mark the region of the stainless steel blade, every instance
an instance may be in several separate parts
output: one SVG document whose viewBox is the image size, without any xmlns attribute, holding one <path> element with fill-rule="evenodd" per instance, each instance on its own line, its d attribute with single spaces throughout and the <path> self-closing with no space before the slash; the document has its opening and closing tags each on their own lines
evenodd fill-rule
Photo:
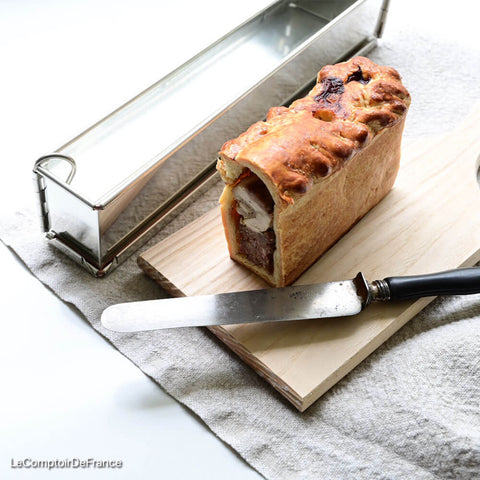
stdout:
<svg viewBox="0 0 480 480">
<path fill-rule="evenodd" d="M 321 284 L 297 286 L 211 295 L 174 298 L 118 304 L 109 307 L 103 312 L 101 322 L 108 329 L 121 332 L 132 332 L 180 327 L 223 325 L 249 323 L 311 319 L 354 315 L 360 312 L 366 299 L 361 288 L 356 289 L 357 279 Z"/>
</svg>

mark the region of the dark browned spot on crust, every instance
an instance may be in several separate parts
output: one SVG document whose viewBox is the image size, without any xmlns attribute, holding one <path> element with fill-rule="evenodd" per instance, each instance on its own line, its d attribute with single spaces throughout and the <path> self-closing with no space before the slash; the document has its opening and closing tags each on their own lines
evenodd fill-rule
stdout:
<svg viewBox="0 0 480 480">
<path fill-rule="evenodd" d="M 340 95 L 344 93 L 345 87 L 342 79 L 337 77 L 327 77 L 322 80 L 323 89 L 321 93 L 315 96 L 314 99 L 317 102 L 332 101 L 330 97 L 334 95 Z"/>
<path fill-rule="evenodd" d="M 359 65 L 357 69 L 354 73 L 353 73 L 348 76 L 346 83 L 348 83 L 352 81 L 356 81 L 364 85 L 368 84 L 370 80 L 371 79 L 365 77 L 361 67 Z"/>
</svg>

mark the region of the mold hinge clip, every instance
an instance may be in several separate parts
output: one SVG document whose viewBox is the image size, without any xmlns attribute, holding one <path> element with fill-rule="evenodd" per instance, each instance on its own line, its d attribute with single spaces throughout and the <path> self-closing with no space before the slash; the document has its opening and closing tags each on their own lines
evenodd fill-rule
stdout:
<svg viewBox="0 0 480 480">
<path fill-rule="evenodd" d="M 50 220 L 46 194 L 46 186 L 44 178 L 41 171 L 41 167 L 45 165 L 52 159 L 57 159 L 65 161 L 70 165 L 70 171 L 65 181 L 65 183 L 69 185 L 72 181 L 76 173 L 76 164 L 74 159 L 67 155 L 55 152 L 50 154 L 42 156 L 35 162 L 33 171 L 34 175 L 34 187 L 37 194 L 42 230 L 47 233 L 47 237 L 50 239 L 55 236 L 54 232 L 50 232 Z"/>
<path fill-rule="evenodd" d="M 38 210 L 41 222 L 41 227 L 44 232 L 49 232 L 50 228 L 50 224 L 49 213 L 46 196 L 46 187 L 44 177 L 38 172 L 34 170 L 34 174 L 33 179 L 34 183 L 34 187 L 37 194 L 37 204 L 39 208 Z"/>
</svg>

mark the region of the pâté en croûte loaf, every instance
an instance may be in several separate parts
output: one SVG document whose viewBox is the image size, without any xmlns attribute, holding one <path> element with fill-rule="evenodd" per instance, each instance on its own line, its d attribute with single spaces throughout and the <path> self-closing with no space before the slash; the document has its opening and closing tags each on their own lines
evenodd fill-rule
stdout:
<svg viewBox="0 0 480 480">
<path fill-rule="evenodd" d="M 269 110 L 266 121 L 257 122 L 238 137 L 224 143 L 216 166 L 226 184 L 220 200 L 223 224 L 231 258 L 255 272 L 273 286 L 284 286 L 294 281 L 334 243 L 387 194 L 392 187 L 399 168 L 401 139 L 410 96 L 395 68 L 380 66 L 365 57 L 356 57 L 347 62 L 323 67 L 318 74 L 317 83 L 307 96 L 295 101 L 288 107 L 275 107 Z"/>
</svg>

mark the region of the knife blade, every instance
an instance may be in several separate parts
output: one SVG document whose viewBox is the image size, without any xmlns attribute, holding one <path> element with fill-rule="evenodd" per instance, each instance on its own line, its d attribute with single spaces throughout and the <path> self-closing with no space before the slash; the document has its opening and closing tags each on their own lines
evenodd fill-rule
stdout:
<svg viewBox="0 0 480 480">
<path fill-rule="evenodd" d="M 462 295 L 480 293 L 480 266 L 450 270 L 431 274 L 399 277 L 389 277 L 369 283 L 361 272 L 354 279 L 320 284 L 294 286 L 208 295 L 172 298 L 116 304 L 105 309 L 101 317 L 101 322 L 105 328 L 120 332 L 133 332 L 182 327 L 224 325 L 251 323 L 299 320 L 357 315 L 372 302 L 406 300 L 439 295 Z"/>
</svg>

